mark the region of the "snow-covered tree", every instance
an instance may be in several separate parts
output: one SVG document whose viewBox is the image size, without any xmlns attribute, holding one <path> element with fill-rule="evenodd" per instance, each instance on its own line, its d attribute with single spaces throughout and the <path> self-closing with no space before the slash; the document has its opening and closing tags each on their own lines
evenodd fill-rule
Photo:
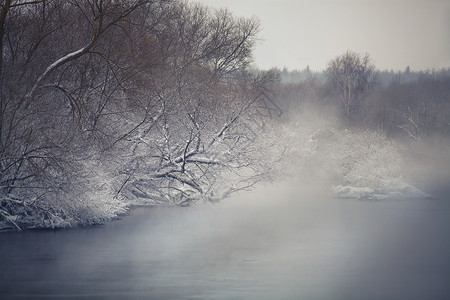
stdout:
<svg viewBox="0 0 450 300">
<path fill-rule="evenodd" d="M 0 73 L 1 83 L 0 96 L 0 218 L 17 227 L 46 226 L 60 226 L 101 221 L 113 217 L 125 207 L 130 199 L 148 199 L 152 203 L 161 202 L 178 205 L 187 205 L 200 199 L 215 201 L 270 177 L 282 146 L 266 130 L 271 126 L 276 126 L 260 96 L 275 78 L 271 72 L 261 77 L 251 76 L 246 70 L 252 60 L 251 55 L 259 25 L 256 19 L 234 18 L 228 10 L 213 11 L 202 6 L 181 1 L 151 0 L 115 1 L 111 0 L 37 1 L 10 0 L 1 5 L 0 21 L 1 55 Z"/>
</svg>

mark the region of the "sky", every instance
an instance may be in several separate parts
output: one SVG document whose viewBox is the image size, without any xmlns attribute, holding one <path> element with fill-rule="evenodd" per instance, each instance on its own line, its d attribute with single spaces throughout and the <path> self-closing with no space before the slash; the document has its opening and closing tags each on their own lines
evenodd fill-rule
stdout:
<svg viewBox="0 0 450 300">
<path fill-rule="evenodd" d="M 403 70 L 408 66 L 413 70 L 437 69 L 450 67 L 450 0 L 194 0 L 214 8 L 228 8 L 237 17 L 257 17 L 261 24 L 261 29 L 254 53 L 255 65 L 263 70 L 275 67 L 301 70 L 309 66 L 311 70 L 319 71 L 325 69 L 329 61 L 349 50 L 369 54 L 377 68 L 383 70 Z"/>
</svg>

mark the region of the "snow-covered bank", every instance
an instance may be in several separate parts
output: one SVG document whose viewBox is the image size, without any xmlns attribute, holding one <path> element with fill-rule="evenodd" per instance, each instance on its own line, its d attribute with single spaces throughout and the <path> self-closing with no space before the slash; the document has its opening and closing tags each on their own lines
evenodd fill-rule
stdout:
<svg viewBox="0 0 450 300">
<path fill-rule="evenodd" d="M 306 173 L 326 181 L 330 187 L 330 194 L 335 197 L 342 198 L 352 198 L 370 200 L 376 200 L 394 198 L 427 198 L 431 196 L 419 188 L 421 175 L 425 171 L 407 156 L 407 149 L 394 140 L 389 140 L 381 133 L 370 131 L 352 130 L 338 127 L 333 124 L 323 122 L 314 128 L 310 126 L 308 122 L 298 122 L 292 130 L 296 135 L 297 142 L 296 153 L 297 163 L 293 172 Z"/>
<path fill-rule="evenodd" d="M 325 123 L 312 125 L 307 120 L 302 123 L 290 124 L 281 135 L 286 139 L 279 138 L 278 142 L 289 144 L 285 153 L 284 163 L 288 162 L 290 175 L 301 178 L 302 182 L 309 180 L 310 188 L 323 190 L 327 186 L 329 195 L 339 198 L 351 198 L 363 200 L 378 200 L 424 198 L 431 197 L 430 192 L 423 188 L 424 177 L 434 178 L 429 176 L 439 163 L 446 165 L 447 161 L 437 154 L 428 156 L 427 169 L 418 163 L 417 154 L 408 153 L 408 148 L 376 132 L 342 129 Z M 78 186 L 80 193 L 56 194 L 53 198 L 24 202 L 18 196 L 7 201 L 15 203 L 14 214 L 4 215 L 0 227 L 0 231 L 22 228 L 62 228 L 105 223 L 117 218 L 132 206 L 139 205 L 171 205 L 171 202 L 158 201 L 144 194 L 133 193 L 121 188 L 122 182 L 119 177 L 110 176 L 114 172 L 99 162 L 92 162 L 85 166 L 85 185 Z M 424 149 L 419 153 L 426 153 Z M 285 174 L 278 174 L 281 178 Z"/>
<path fill-rule="evenodd" d="M 425 193 L 416 187 L 402 182 L 396 187 L 393 185 L 387 189 L 381 190 L 375 190 L 371 188 L 367 187 L 357 187 L 337 185 L 332 187 L 332 193 L 335 197 L 342 198 L 355 198 L 363 200 L 376 200 L 396 198 L 428 198 L 432 196 Z"/>
<path fill-rule="evenodd" d="M 117 218 L 128 210 L 129 204 L 115 194 L 117 182 L 100 163 L 86 160 L 83 165 L 79 166 L 82 171 L 77 173 L 77 178 L 68 184 L 66 183 L 63 188 L 53 187 L 30 192 L 26 189 L 18 190 L 17 194 L 10 194 L 1 198 L 0 214 L 1 216 L 0 231 L 48 228 L 52 229 L 63 228 L 71 228 L 79 226 L 86 226 L 108 222 Z"/>
</svg>

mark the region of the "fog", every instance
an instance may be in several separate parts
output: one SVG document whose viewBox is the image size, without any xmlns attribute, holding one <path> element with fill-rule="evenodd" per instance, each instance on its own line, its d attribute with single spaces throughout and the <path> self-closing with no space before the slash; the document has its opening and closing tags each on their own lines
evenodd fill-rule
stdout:
<svg viewBox="0 0 450 300">
<path fill-rule="evenodd" d="M 3 295 L 14 297 L 87 297 L 96 299 L 127 298 L 167 299 L 298 299 L 400 299 L 444 299 L 450 295 L 446 284 L 449 279 L 448 253 L 450 249 L 448 207 L 437 201 L 403 200 L 380 202 L 329 199 L 313 192 L 308 193 L 289 184 L 263 188 L 250 194 L 237 196 L 229 201 L 215 206 L 208 205 L 187 209 L 174 208 L 136 209 L 130 216 L 106 226 L 72 231 L 32 232 L 14 236 L 2 235 L 1 253 L 4 258 L 6 248 L 15 248 L 4 262 L 0 287 Z M 8 246 L 3 242 L 8 238 Z"/>
<path fill-rule="evenodd" d="M 305 114 L 296 124 L 297 130 L 292 132 L 296 156 L 290 160 L 288 174 L 273 184 L 261 185 L 249 192 L 241 192 L 217 204 L 199 203 L 191 208 L 159 207 L 137 207 L 130 214 L 108 225 L 72 230 L 5 233 L 0 236 L 0 257 L 9 258 L 2 262 L 0 289 L 3 299 L 59 297 L 101 299 L 371 299 L 448 299 L 450 274 L 449 202 L 447 145 L 440 138 L 413 148 L 388 145 L 372 140 L 372 147 L 384 155 L 374 155 L 380 168 L 365 169 L 367 181 L 347 183 L 347 187 L 371 190 L 356 197 L 335 197 L 333 187 L 345 184 L 327 173 L 343 174 L 346 179 L 356 178 L 365 162 L 353 165 L 354 170 L 337 170 L 341 152 L 349 149 L 339 145 L 350 135 L 355 141 L 363 141 L 368 135 L 337 129 L 332 117 L 323 121 L 310 110 L 309 119 Z M 314 156 L 317 145 L 311 137 L 320 128 L 340 135 L 330 148 L 321 142 L 320 158 Z M 425 195 L 403 194 L 397 189 L 393 195 L 386 189 L 397 186 L 376 182 L 394 180 L 394 176 L 402 178 L 404 186 L 415 187 Z M 387 150 L 398 151 L 398 155 L 388 154 Z"/>
</svg>

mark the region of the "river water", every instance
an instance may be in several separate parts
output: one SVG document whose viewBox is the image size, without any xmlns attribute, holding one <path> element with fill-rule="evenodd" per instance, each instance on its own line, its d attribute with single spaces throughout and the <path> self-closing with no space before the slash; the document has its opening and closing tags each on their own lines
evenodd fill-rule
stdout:
<svg viewBox="0 0 450 300">
<path fill-rule="evenodd" d="M 14 232 L 0 234 L 0 299 L 282 299 L 450 299 L 450 205 L 445 197 L 426 199 L 394 199 L 375 201 L 361 201 L 349 199 L 335 199 L 306 188 L 280 184 L 241 194 L 218 205 L 201 205 L 191 208 L 135 208 L 128 216 L 107 225 L 73 230 Z"/>
</svg>

